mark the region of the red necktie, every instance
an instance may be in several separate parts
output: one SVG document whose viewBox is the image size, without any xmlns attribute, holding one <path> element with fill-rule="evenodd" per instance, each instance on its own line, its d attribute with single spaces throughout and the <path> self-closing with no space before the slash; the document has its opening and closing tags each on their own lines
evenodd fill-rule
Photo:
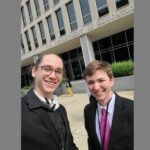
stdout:
<svg viewBox="0 0 150 150">
<path fill-rule="evenodd" d="M 102 150 L 108 150 L 109 143 L 110 131 L 110 126 L 108 116 L 107 118 L 106 127 L 105 138 L 103 147 L 104 149 Z M 104 133 L 105 119 L 106 115 L 106 111 L 103 107 L 101 110 L 102 115 L 100 125 L 100 131 L 101 137 L 101 141 L 103 144 Z"/>
</svg>

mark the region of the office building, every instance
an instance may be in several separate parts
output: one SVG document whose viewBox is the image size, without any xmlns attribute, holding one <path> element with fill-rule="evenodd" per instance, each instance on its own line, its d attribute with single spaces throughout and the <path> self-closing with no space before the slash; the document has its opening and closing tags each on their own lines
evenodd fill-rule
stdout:
<svg viewBox="0 0 150 150">
<path fill-rule="evenodd" d="M 57 54 L 63 58 L 66 71 L 66 74 L 70 80 L 75 82 L 83 79 L 83 72 L 86 65 L 90 62 L 96 59 L 101 60 L 107 61 L 111 63 L 126 60 L 130 60 L 134 61 L 134 0 L 22 0 L 21 5 L 21 87 L 31 84 L 32 80 L 31 74 L 30 72 L 31 66 L 41 54 L 49 53 L 53 53 Z"/>
</svg>

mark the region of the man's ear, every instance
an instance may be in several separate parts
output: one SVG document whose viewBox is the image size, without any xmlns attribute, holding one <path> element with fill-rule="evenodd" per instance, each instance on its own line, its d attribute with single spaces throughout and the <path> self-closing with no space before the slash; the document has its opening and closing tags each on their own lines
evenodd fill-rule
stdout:
<svg viewBox="0 0 150 150">
<path fill-rule="evenodd" d="M 113 75 L 111 79 L 110 78 L 111 82 L 111 87 L 114 85 L 115 79 Z"/>
<path fill-rule="evenodd" d="M 33 66 L 32 69 L 32 77 L 35 78 L 36 70 L 35 66 Z"/>
</svg>

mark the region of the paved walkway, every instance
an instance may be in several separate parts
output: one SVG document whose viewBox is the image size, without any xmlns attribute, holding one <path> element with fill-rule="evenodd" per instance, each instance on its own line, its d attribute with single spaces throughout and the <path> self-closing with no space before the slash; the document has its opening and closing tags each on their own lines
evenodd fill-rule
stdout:
<svg viewBox="0 0 150 150">
<path fill-rule="evenodd" d="M 72 133 L 73 133 L 74 141 L 79 149 L 80 150 L 88 150 L 87 139 L 87 135 L 86 131 L 84 127 L 84 121 L 83 112 L 85 105 L 89 103 L 89 99 L 87 94 L 85 93 L 81 93 L 79 94 L 74 94 L 74 96 L 70 96 L 69 94 L 65 94 L 58 97 L 59 102 L 65 106 L 69 120 Z M 124 97 L 129 98 L 133 100 L 134 98 L 134 92 L 132 91 L 122 91 L 120 92 L 115 92 L 119 95 Z"/>
</svg>

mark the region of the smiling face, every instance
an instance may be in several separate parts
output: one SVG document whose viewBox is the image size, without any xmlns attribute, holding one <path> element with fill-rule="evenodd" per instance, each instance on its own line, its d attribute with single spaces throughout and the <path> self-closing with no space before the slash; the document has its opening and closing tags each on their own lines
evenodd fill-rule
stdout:
<svg viewBox="0 0 150 150">
<path fill-rule="evenodd" d="M 106 72 L 102 70 L 97 70 L 91 75 L 86 75 L 86 81 L 88 85 L 89 90 L 93 96 L 97 99 L 100 105 L 105 106 L 106 106 L 108 102 L 111 98 L 112 96 L 112 92 L 111 87 L 113 86 L 114 82 L 114 77 L 113 77 L 110 79 Z"/>
<path fill-rule="evenodd" d="M 56 55 L 52 54 L 44 55 L 37 69 L 34 67 L 32 70 L 32 75 L 35 79 L 35 89 L 39 96 L 45 97 L 51 99 L 54 92 L 58 87 L 60 84 L 62 80 L 63 74 L 63 63 L 61 59 Z M 50 68 L 50 73 L 46 73 L 48 68 Z"/>
</svg>

